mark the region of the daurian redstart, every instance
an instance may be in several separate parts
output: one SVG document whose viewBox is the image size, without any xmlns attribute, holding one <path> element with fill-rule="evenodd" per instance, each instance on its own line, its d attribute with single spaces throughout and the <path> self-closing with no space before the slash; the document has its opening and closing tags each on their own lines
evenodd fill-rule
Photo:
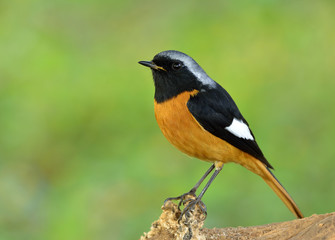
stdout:
<svg viewBox="0 0 335 240">
<path fill-rule="evenodd" d="M 303 215 L 293 200 L 271 171 L 272 167 L 263 154 L 257 143 L 249 125 L 240 112 L 236 104 L 226 90 L 208 76 L 204 70 L 189 56 L 181 52 L 169 50 L 157 54 L 152 61 L 139 61 L 140 64 L 151 68 L 155 85 L 154 106 L 156 119 L 162 132 L 167 139 L 171 143 L 181 151 L 193 157 L 213 163 L 207 172 L 189 192 L 173 199 L 182 199 L 188 194 L 193 194 L 206 177 L 215 169 L 213 174 L 208 182 L 197 198 L 189 203 L 185 208 L 181 216 L 191 209 L 197 204 L 202 203 L 201 199 L 211 183 L 221 170 L 225 163 L 234 162 L 239 164 L 263 178 L 289 209 L 297 218 L 303 218 Z"/>
</svg>

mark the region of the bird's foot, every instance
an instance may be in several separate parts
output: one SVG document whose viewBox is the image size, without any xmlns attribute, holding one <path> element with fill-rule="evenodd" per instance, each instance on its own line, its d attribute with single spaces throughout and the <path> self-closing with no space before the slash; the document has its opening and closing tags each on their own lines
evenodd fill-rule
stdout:
<svg viewBox="0 0 335 240">
<path fill-rule="evenodd" d="M 179 223 L 182 219 L 184 215 L 187 222 L 193 214 L 196 214 L 201 220 L 205 220 L 207 216 L 207 208 L 205 204 L 201 201 L 201 198 L 197 197 L 193 188 L 192 190 L 177 197 L 175 197 L 167 198 L 164 202 L 164 207 L 168 201 L 179 200 L 178 207 L 179 212 L 180 210 L 180 215 L 176 217 L 178 217 L 178 221 Z M 181 210 L 181 205 L 185 206 L 183 210 Z"/>
<path fill-rule="evenodd" d="M 181 213 L 178 219 L 178 221 L 179 223 L 182 219 L 184 215 L 186 219 L 189 219 L 192 214 L 195 214 L 195 210 L 196 210 L 196 214 L 200 216 L 201 214 L 201 220 L 203 221 L 206 219 L 207 215 L 207 209 L 206 205 L 202 202 L 200 198 L 196 197 L 197 198 L 189 198 L 185 200 L 184 200 L 183 204 L 185 207 Z M 198 206 L 198 208 L 195 207 Z"/>
<path fill-rule="evenodd" d="M 189 201 L 193 198 L 193 199 L 196 198 L 195 192 L 196 191 L 192 189 L 192 190 L 177 197 L 172 197 L 165 199 L 164 204 L 164 205 L 169 201 L 175 200 L 179 200 L 178 207 L 179 210 L 182 210 L 180 209 L 181 205 L 184 205 L 185 207 L 185 203 Z"/>
</svg>

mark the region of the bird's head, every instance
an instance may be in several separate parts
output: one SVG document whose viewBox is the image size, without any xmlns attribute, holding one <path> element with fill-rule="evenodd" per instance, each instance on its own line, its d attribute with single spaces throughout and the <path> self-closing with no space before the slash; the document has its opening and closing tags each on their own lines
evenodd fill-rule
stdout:
<svg viewBox="0 0 335 240">
<path fill-rule="evenodd" d="M 202 89 L 214 87 L 215 83 L 205 72 L 198 64 L 193 58 L 179 51 L 170 50 L 161 52 L 154 56 L 153 61 L 140 61 L 139 63 L 152 69 L 153 76 L 155 85 L 155 100 L 158 102 L 162 102 L 176 96 L 181 93 L 185 91 L 189 91 L 196 90 L 201 91 Z"/>
</svg>

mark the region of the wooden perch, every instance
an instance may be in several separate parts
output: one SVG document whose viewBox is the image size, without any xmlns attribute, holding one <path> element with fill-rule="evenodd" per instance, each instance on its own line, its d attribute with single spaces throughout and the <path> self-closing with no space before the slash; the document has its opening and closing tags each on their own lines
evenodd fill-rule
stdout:
<svg viewBox="0 0 335 240">
<path fill-rule="evenodd" d="M 199 240 L 212 239 L 210 240 L 223 239 L 221 240 L 230 239 L 248 240 L 255 239 L 277 239 L 281 240 L 288 239 L 296 240 L 303 239 L 335 239 L 335 213 L 332 213 L 320 215 L 313 215 L 309 217 L 285 222 L 268 224 L 267 225 L 248 227 L 238 227 L 234 228 L 230 227 L 226 228 L 218 228 L 210 229 L 202 228 L 204 223 L 204 216 L 197 205 L 188 218 L 183 217 L 179 224 L 178 219 L 180 215 L 180 211 L 175 203 L 168 201 L 162 208 L 163 211 L 159 219 L 153 223 L 149 232 L 144 234 L 141 238 L 141 240 L 168 240 L 172 239 L 183 240 L 191 240 L 195 239 Z"/>
</svg>

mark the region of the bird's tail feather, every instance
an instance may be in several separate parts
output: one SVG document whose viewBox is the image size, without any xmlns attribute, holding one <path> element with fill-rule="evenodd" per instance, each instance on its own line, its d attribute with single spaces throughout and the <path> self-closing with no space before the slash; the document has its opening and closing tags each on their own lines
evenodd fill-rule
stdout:
<svg viewBox="0 0 335 240">
<path fill-rule="evenodd" d="M 262 162 L 258 161 L 257 160 L 257 164 L 262 173 L 261 176 L 264 180 L 272 189 L 288 208 L 297 218 L 302 218 L 304 217 L 302 213 L 294 201 L 285 189 L 273 174 L 270 169 L 267 168 Z"/>
</svg>

